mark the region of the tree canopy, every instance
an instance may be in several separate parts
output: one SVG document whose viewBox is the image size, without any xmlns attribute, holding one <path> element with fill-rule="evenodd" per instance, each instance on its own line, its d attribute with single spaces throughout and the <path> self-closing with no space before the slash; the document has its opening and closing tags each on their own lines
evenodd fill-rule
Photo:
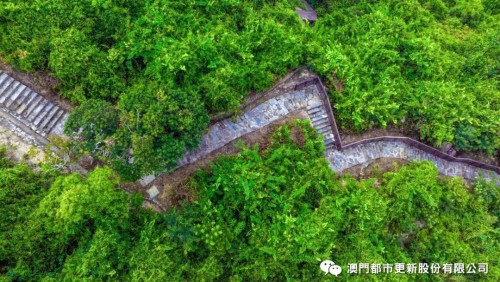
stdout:
<svg viewBox="0 0 500 282">
<path fill-rule="evenodd" d="M 110 102 L 117 110 L 119 118 L 118 129 L 109 135 L 103 151 L 110 152 L 105 157 L 93 150 L 94 156 L 103 158 L 125 177 L 132 179 L 152 171 L 162 171 L 171 167 L 184 151 L 194 147 L 208 124 L 209 115 L 235 109 L 250 91 L 262 91 L 291 69 L 304 65 L 319 73 L 327 84 L 338 120 L 342 127 L 358 131 L 395 124 L 420 132 L 421 138 L 437 145 L 444 141 L 454 143 L 459 150 L 482 151 L 492 154 L 500 147 L 499 129 L 498 53 L 498 3 L 487 0 L 461 1 L 434 0 L 334 1 L 310 1 L 320 15 L 313 27 L 301 21 L 293 10 L 300 2 L 289 0 L 265 1 L 185 1 L 148 0 L 122 1 L 26 1 L 6 0 L 0 9 L 0 55 L 15 66 L 27 71 L 44 70 L 59 78 L 61 95 L 79 104 L 89 99 L 101 99 Z M 343 86 L 343 91 L 335 92 L 333 72 Z M 86 147 L 93 147 L 95 140 L 90 138 Z"/>
<path fill-rule="evenodd" d="M 198 171 L 189 182 L 189 187 L 198 194 L 196 200 L 164 214 L 158 214 L 142 209 L 140 197 L 129 195 L 116 188 L 118 176 L 107 168 L 98 168 L 85 177 L 73 174 L 56 177 L 33 171 L 25 165 L 15 165 L 2 159 L 0 171 L 0 202 L 5 203 L 0 210 L 6 216 L 0 217 L 0 280 L 11 281 L 110 280 L 115 281 L 251 281 L 271 280 L 331 281 L 320 269 L 319 262 L 331 258 L 345 270 L 337 279 L 341 281 L 386 281 L 390 279 L 401 281 L 446 281 L 453 280 L 496 281 L 500 276 L 498 269 L 498 227 L 499 205 L 498 188 L 492 183 L 480 179 L 469 188 L 460 178 L 440 178 L 434 164 L 427 162 L 416 162 L 366 180 L 357 180 L 351 176 L 335 177 L 323 156 L 324 144 L 306 122 L 282 127 L 276 131 L 267 149 L 244 147 L 240 154 L 219 158 L 209 169 Z M 381 263 L 490 263 L 489 274 L 456 274 L 402 275 L 398 274 L 358 275 L 346 274 L 347 263 Z"/>
<path fill-rule="evenodd" d="M 0 7 L 0 58 L 22 71 L 42 71 L 59 79 L 59 94 L 78 106 L 67 120 L 65 131 L 71 138 L 69 145 L 78 154 L 89 153 L 105 164 L 83 176 L 45 170 L 11 162 L 0 148 L 0 281 L 313 281 L 331 281 L 319 268 L 321 260 L 332 259 L 345 270 L 337 280 L 374 281 L 500 281 L 498 228 L 500 212 L 499 191 L 495 183 L 479 179 L 474 182 L 440 176 L 432 162 L 416 162 L 361 180 L 333 173 L 324 157 L 324 142 L 306 121 L 279 127 L 266 148 L 244 146 L 239 154 L 219 158 L 207 168 L 194 173 L 186 184 L 196 199 L 160 214 L 142 208 L 142 197 L 119 190 L 119 183 L 136 179 L 145 174 L 173 168 L 182 153 L 196 147 L 213 114 L 235 110 L 249 93 L 263 91 L 292 69 L 304 65 L 320 75 L 325 84 L 340 126 L 357 132 L 396 124 L 419 133 L 422 139 L 437 146 L 446 141 L 461 150 L 495 153 L 499 148 L 499 7 L 498 0 L 455 0 L 309 1 L 319 15 L 314 25 L 302 21 L 295 12 L 298 0 L 249 1 L 87 0 L 2 0 Z M 347 275 L 347 263 L 421 263 L 489 263 L 489 273 L 417 275 Z"/>
</svg>

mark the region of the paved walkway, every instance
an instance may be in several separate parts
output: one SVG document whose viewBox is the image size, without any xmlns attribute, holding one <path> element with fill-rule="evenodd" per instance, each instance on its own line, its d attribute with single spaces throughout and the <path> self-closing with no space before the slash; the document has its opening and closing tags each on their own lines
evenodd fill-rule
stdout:
<svg viewBox="0 0 500 282">
<path fill-rule="evenodd" d="M 196 150 L 185 154 L 179 162 L 179 167 L 192 163 L 206 156 L 215 150 L 246 134 L 266 126 L 284 116 L 294 111 L 302 111 L 306 113 L 312 124 L 324 138 L 326 150 L 325 156 L 330 163 L 330 167 L 336 172 L 340 172 L 348 168 L 358 165 L 366 166 L 380 158 L 398 158 L 410 161 L 415 160 L 427 160 L 433 162 L 441 173 L 448 176 L 458 176 L 468 179 L 473 179 L 481 175 L 489 179 L 496 178 L 500 185 L 500 168 L 484 164 L 473 160 L 455 158 L 420 142 L 406 137 L 394 137 L 390 136 L 379 138 L 363 140 L 352 144 L 343 145 L 338 134 L 338 130 L 326 92 L 319 78 L 306 70 L 279 83 L 290 85 L 290 80 L 299 82 L 293 83 L 294 87 L 283 90 L 279 95 L 275 95 L 246 111 L 235 120 L 227 118 L 212 125 L 202 139 L 200 147 Z M 155 179 L 155 175 L 150 175 L 141 179 L 141 183 L 144 187 Z"/>
<path fill-rule="evenodd" d="M 304 89 L 283 94 L 283 95 L 266 101 L 237 117 L 236 121 L 228 119 L 218 122 L 210 127 L 208 133 L 203 136 L 201 143 L 198 149 L 186 154 L 179 162 L 179 167 L 195 161 L 209 154 L 213 151 L 244 135 L 266 126 L 272 123 L 282 117 L 296 111 L 302 110 L 306 111 L 313 124 L 324 137 L 327 147 L 331 149 L 335 141 L 332 128 L 327 116 L 325 106 L 314 85 L 312 85 Z"/>
<path fill-rule="evenodd" d="M 329 162 L 332 169 L 337 172 L 341 172 L 345 169 L 358 165 L 366 166 L 380 158 L 396 158 L 410 161 L 417 160 L 427 160 L 433 162 L 436 166 L 441 174 L 449 176 L 458 176 L 467 179 L 474 179 L 481 175 L 488 179 L 497 178 L 496 182 L 500 185 L 500 177 L 496 172 L 467 163 L 467 161 L 474 161 L 465 159 L 447 160 L 441 157 L 411 145 L 414 142 L 419 142 L 409 138 L 403 137 L 388 137 L 384 138 L 377 138 L 357 144 L 352 144 L 342 150 L 327 150 L 326 157 Z M 392 140 L 382 140 L 384 139 L 394 139 Z M 410 144 L 405 143 L 410 141 Z M 460 161 L 465 160 L 465 162 Z"/>
<path fill-rule="evenodd" d="M 357 165 L 367 165 L 379 158 L 397 158 L 409 160 L 428 160 L 435 163 L 440 173 L 450 176 L 460 176 L 467 179 L 473 179 L 481 175 L 491 179 L 495 178 L 500 183 L 500 168 L 472 160 L 455 158 L 410 138 L 402 137 L 386 137 L 364 140 L 352 144 L 342 145 L 331 107 L 325 90 L 318 77 L 304 69 L 288 77 L 279 83 L 276 91 L 262 94 L 252 99 L 254 105 L 246 110 L 234 120 L 230 118 L 223 119 L 211 125 L 202 139 L 199 148 L 191 152 L 187 152 L 179 162 L 179 167 L 192 163 L 203 158 L 212 152 L 241 137 L 256 130 L 264 127 L 285 116 L 295 112 L 302 112 L 310 119 L 311 123 L 324 138 L 326 150 L 325 155 L 333 171 L 339 172 Z M 17 127 L 43 145 L 48 143 L 47 136 L 52 135 L 62 135 L 64 124 L 69 114 L 0 70 L 0 117 L 10 120 Z M 149 175 L 141 179 L 141 184 L 145 186 L 155 179 L 155 175 Z"/>
<path fill-rule="evenodd" d="M 22 130 L 34 138 L 43 145 L 47 144 L 49 135 L 62 135 L 64 124 L 69 115 L 69 113 L 49 101 L 20 82 L 16 80 L 4 72 L 0 70 L 0 116 L 9 120 Z"/>
</svg>

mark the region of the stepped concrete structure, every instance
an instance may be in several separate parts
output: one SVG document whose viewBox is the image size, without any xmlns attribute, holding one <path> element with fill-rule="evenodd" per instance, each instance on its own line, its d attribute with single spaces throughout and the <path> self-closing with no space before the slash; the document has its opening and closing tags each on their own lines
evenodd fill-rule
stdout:
<svg viewBox="0 0 500 282">
<path fill-rule="evenodd" d="M 237 117 L 235 121 L 229 118 L 218 122 L 212 125 L 207 133 L 202 138 L 199 148 L 191 152 L 185 154 L 183 158 L 177 162 L 181 166 L 191 163 L 200 159 L 217 149 L 234 140 L 276 121 L 282 117 L 300 111 L 307 115 L 312 123 L 323 136 L 325 141 L 326 148 L 334 148 L 336 139 L 334 136 L 335 127 L 333 127 L 328 114 L 329 104 L 327 105 L 316 89 L 316 85 L 309 85 L 304 87 L 267 100 L 246 111 Z"/>
<path fill-rule="evenodd" d="M 50 135 L 63 136 L 63 127 L 69 115 L 69 113 L 46 99 L 25 85 L 11 77 L 6 73 L 0 70 L 0 111 L 1 117 L 5 118 L 12 122 L 16 127 L 30 135 L 43 145 L 48 143 L 47 137 Z"/>
<path fill-rule="evenodd" d="M 325 155 L 333 171 L 340 172 L 357 165 L 366 166 L 380 158 L 390 158 L 403 159 L 408 161 L 419 160 L 427 160 L 433 162 L 441 174 L 449 176 L 459 176 L 469 180 L 482 176 L 488 179 L 494 179 L 495 183 L 500 184 L 500 168 L 469 159 L 456 158 L 411 138 L 390 136 L 362 140 L 351 144 L 342 144 L 331 106 L 325 89 L 319 78 L 307 70 L 301 69 L 284 79 L 275 86 L 276 90 L 269 91 L 251 98 L 246 107 L 242 107 L 243 114 L 239 115 L 234 119 L 227 117 L 211 124 L 198 149 L 186 153 L 182 159 L 178 161 L 178 168 L 195 162 L 207 156 L 212 152 L 249 133 L 269 125 L 273 122 L 290 114 L 300 112 L 301 115 L 309 118 L 313 127 L 323 136 L 326 150 Z M 156 178 L 153 174 L 140 179 L 141 185 L 146 186 Z"/>
<path fill-rule="evenodd" d="M 312 125 L 323 138 L 325 143 L 325 157 L 334 171 L 339 172 L 357 165 L 366 166 L 379 158 L 393 158 L 409 160 L 427 160 L 433 162 L 441 174 L 449 176 L 459 176 L 469 180 L 482 176 L 493 180 L 500 185 L 500 168 L 473 160 L 454 157 L 413 139 L 405 137 L 387 136 L 363 140 L 348 144 L 342 144 L 331 106 L 325 89 L 319 78 L 306 69 L 297 69 L 268 91 L 249 97 L 246 104 L 241 107 L 241 114 L 234 118 L 229 114 L 214 118 L 206 133 L 202 138 L 199 148 L 185 154 L 178 162 L 178 168 L 202 159 L 216 150 L 247 134 L 270 125 L 274 122 L 290 116 L 301 116 L 309 119 Z M 0 118 L 7 119 L 16 127 L 16 131 L 22 131 L 42 145 L 49 143 L 47 137 L 51 135 L 62 136 L 64 124 L 70 114 L 4 72 L 0 70 Z M 155 175 L 149 175 L 139 181 L 144 187 L 155 179 Z M 151 193 L 155 198 L 159 192 Z"/>
</svg>

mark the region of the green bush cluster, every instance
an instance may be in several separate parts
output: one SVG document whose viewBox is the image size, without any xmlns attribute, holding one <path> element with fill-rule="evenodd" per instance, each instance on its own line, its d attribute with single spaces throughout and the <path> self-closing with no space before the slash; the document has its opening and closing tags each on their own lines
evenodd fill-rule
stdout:
<svg viewBox="0 0 500 282">
<path fill-rule="evenodd" d="M 299 1 L 193 1 L 139 0 L 25 1 L 7 0 L 0 7 L 0 55 L 17 67 L 27 71 L 44 70 L 59 78 L 61 94 L 77 104 L 89 99 L 103 99 L 114 105 L 119 113 L 119 129 L 108 136 L 106 160 L 121 174 L 131 179 L 143 174 L 170 168 L 184 150 L 194 147 L 208 123 L 208 115 L 236 108 L 250 91 L 262 91 L 291 69 L 304 64 L 320 74 L 328 85 L 338 119 L 342 126 L 358 131 L 400 123 L 419 132 L 422 138 L 439 145 L 444 141 L 454 143 L 458 149 L 492 153 L 500 147 L 499 129 L 498 53 L 498 4 L 494 1 L 399 0 L 369 1 L 310 1 L 320 16 L 313 28 L 299 19 L 294 10 Z M 344 88 L 340 94 L 334 91 L 332 75 L 335 71 Z"/>
<path fill-rule="evenodd" d="M 389 124 L 401 124 L 419 131 L 422 139 L 431 141 L 439 146 L 443 141 L 454 143 L 458 149 L 473 151 L 481 150 L 491 154 L 499 148 L 498 129 L 500 125 L 498 118 L 500 93 L 498 89 L 498 9 L 492 1 L 424 1 L 405 0 L 401 1 L 364 1 L 354 4 L 350 1 L 340 1 L 325 3 L 318 8 L 322 11 L 320 19 L 314 28 L 314 44 L 321 44 L 314 47 L 312 65 L 331 83 L 333 70 L 344 84 L 345 90 L 341 93 L 330 93 L 340 124 L 361 131 L 377 126 L 385 127 Z"/>
<path fill-rule="evenodd" d="M 85 177 L 69 175 L 47 180 L 24 165 L 7 164 L 0 167 L 0 201 L 7 204 L 1 206 L 0 229 L 0 281 L 83 281 L 87 280 L 110 281 L 331 281 L 332 276 L 323 274 L 318 265 L 322 260 L 331 259 L 343 267 L 344 273 L 335 279 L 342 281 L 498 281 L 498 234 L 499 198 L 497 186 L 480 179 L 472 186 L 473 193 L 459 178 L 440 178 L 434 164 L 427 162 L 410 164 L 372 179 L 358 181 L 350 176 L 336 178 L 323 156 L 324 145 L 314 130 L 304 123 L 279 128 L 267 149 L 245 148 L 237 155 L 220 158 L 208 170 L 196 172 L 188 184 L 198 195 L 195 201 L 161 215 L 140 209 L 141 198 L 127 195 L 115 187 L 118 180 L 110 169 L 98 168 Z M 382 274 L 350 275 L 346 273 L 348 263 L 374 263 L 480 263 L 489 263 L 489 274 L 440 275 Z"/>
</svg>

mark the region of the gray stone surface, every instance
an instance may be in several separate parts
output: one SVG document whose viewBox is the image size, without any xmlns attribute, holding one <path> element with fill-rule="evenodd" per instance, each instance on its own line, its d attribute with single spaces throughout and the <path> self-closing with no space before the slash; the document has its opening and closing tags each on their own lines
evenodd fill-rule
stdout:
<svg viewBox="0 0 500 282">
<path fill-rule="evenodd" d="M 0 108 L 9 116 L 5 116 L 14 122 L 18 122 L 26 126 L 32 130 L 29 134 L 38 134 L 43 137 L 50 135 L 63 135 L 63 127 L 68 115 L 66 111 L 60 108 L 56 105 L 50 102 L 21 83 L 17 81 L 2 71 L 0 71 Z"/>
<path fill-rule="evenodd" d="M 302 9 L 303 8 L 296 7 L 296 12 L 302 20 L 307 20 L 307 21 L 312 23 L 316 21 L 317 19 L 317 14 L 311 6 L 305 0 L 301 0 L 302 4 L 305 6 L 306 10 Z"/>
<path fill-rule="evenodd" d="M 499 184 L 500 178 L 496 173 L 470 165 L 458 162 L 451 162 L 440 158 L 429 153 L 413 147 L 401 142 L 379 141 L 360 145 L 339 151 L 337 150 L 326 150 L 326 157 L 333 171 L 340 172 L 355 165 L 367 165 L 379 158 L 393 158 L 404 159 L 409 161 L 420 160 L 427 160 L 433 162 L 441 174 L 449 176 L 458 176 L 467 179 L 474 179 L 481 175 L 487 179 L 494 180 Z"/>
<path fill-rule="evenodd" d="M 333 139 L 333 134 L 327 118 L 326 111 L 323 106 L 320 94 L 315 84 L 299 91 L 289 92 L 277 97 L 272 98 L 260 104 L 239 116 L 234 122 L 230 119 L 226 119 L 216 123 L 209 128 L 208 133 L 203 136 L 200 147 L 192 152 L 186 153 L 182 159 L 177 163 L 182 166 L 200 159 L 217 149 L 246 134 L 266 126 L 286 115 L 298 110 L 304 110 L 311 111 L 315 114 L 314 117 L 313 125 L 317 124 L 322 125 L 324 129 L 322 133 L 326 139 Z"/>
<path fill-rule="evenodd" d="M 183 158 L 177 162 L 179 167 L 199 160 L 216 150 L 244 135 L 264 127 L 293 112 L 300 111 L 306 112 L 312 124 L 324 138 L 326 150 L 325 155 L 333 171 L 339 172 L 356 165 L 366 165 L 380 158 L 398 158 L 410 161 L 417 160 L 427 160 L 433 162 L 442 174 L 450 176 L 458 176 L 468 179 L 473 179 L 481 175 L 491 179 L 495 178 L 498 184 L 500 178 L 496 173 L 458 162 L 450 162 L 401 142 L 379 141 L 348 148 L 338 152 L 336 148 L 332 125 L 328 118 L 327 112 L 317 85 L 313 84 L 297 91 L 288 91 L 282 94 L 271 97 L 237 117 L 235 121 L 230 118 L 224 119 L 212 125 L 203 137 L 199 148 L 193 151 L 185 153 Z M 35 143 L 47 144 L 46 135 L 63 135 L 63 126 L 70 114 L 51 103 L 5 73 L 0 70 L 0 112 L 3 118 L 10 120 L 18 128 L 27 133 L 24 137 Z M 150 184 L 155 178 L 154 174 L 142 178 L 140 182 L 143 186 Z M 147 193 L 155 194 L 154 189 Z M 284 84 L 290 83 L 285 80 Z"/>
<path fill-rule="evenodd" d="M 153 199 L 154 198 L 159 194 L 159 190 L 158 190 L 157 186 L 154 185 L 150 187 L 147 191 L 149 198 Z"/>
<path fill-rule="evenodd" d="M 442 174 L 450 176 L 458 176 L 468 179 L 473 179 L 481 175 L 500 183 L 500 178 L 496 173 L 478 168 L 467 164 L 456 162 L 450 162 L 399 141 L 381 141 L 363 144 L 339 151 L 336 147 L 333 131 L 333 125 L 328 118 L 327 112 L 317 85 L 312 84 L 299 91 L 286 91 L 263 102 L 239 116 L 234 122 L 230 117 L 220 121 L 212 125 L 203 137 L 199 148 L 191 152 L 187 152 L 178 163 L 179 167 L 192 163 L 203 158 L 215 150 L 244 135 L 268 125 L 293 111 L 305 111 L 312 124 L 323 137 L 325 141 L 325 155 L 333 171 L 339 172 L 357 165 L 367 165 L 380 158 L 396 158 L 410 161 L 417 160 L 427 160 L 433 162 Z M 152 174 L 141 179 L 140 184 L 147 185 L 155 178 Z"/>
<path fill-rule="evenodd" d="M 152 182 L 155 178 L 155 176 L 153 175 L 149 175 L 145 176 L 139 180 L 139 183 L 143 186 L 145 186 Z"/>
<path fill-rule="evenodd" d="M 203 136 L 198 149 L 185 153 L 182 159 L 178 160 L 178 167 L 192 163 L 203 158 L 212 152 L 222 147 L 230 142 L 258 129 L 262 128 L 293 112 L 300 111 L 305 111 L 309 117 L 314 116 L 313 127 L 317 124 L 323 127 L 322 133 L 326 144 L 331 148 L 334 141 L 333 133 L 319 92 L 316 85 L 312 85 L 298 91 L 291 91 L 269 99 L 242 114 L 234 121 L 230 118 L 225 119 L 210 126 L 207 133 Z M 143 186 L 148 184 L 154 179 L 154 175 L 148 175 L 139 180 Z"/>
</svg>

